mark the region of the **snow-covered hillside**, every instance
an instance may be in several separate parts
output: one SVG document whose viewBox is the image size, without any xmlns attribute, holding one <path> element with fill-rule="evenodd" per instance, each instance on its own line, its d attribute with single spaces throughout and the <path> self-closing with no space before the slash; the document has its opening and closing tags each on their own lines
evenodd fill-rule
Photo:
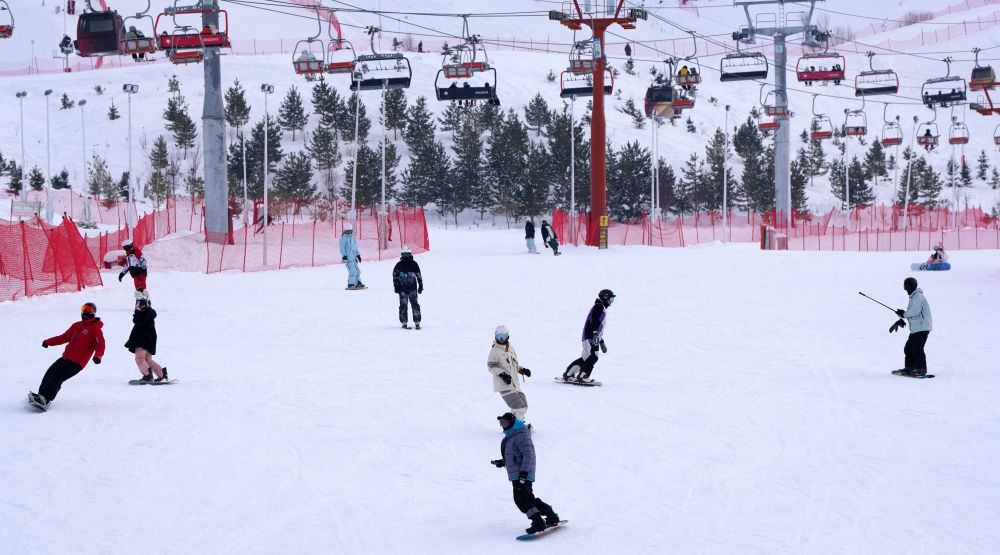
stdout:
<svg viewBox="0 0 1000 555">
<path fill-rule="evenodd" d="M 120 85 L 137 82 L 141 92 L 133 98 L 134 170 L 140 180 L 147 176 L 146 157 L 153 139 L 164 131 L 161 115 L 166 103 L 166 80 L 176 73 L 196 119 L 201 106 L 202 67 L 175 67 L 166 63 L 133 66 L 126 60 L 124 67 L 67 74 L 18 76 L 0 79 L 0 97 L 12 99 L 3 117 L 10 132 L 0 137 L 0 150 L 6 158 L 20 159 L 20 127 L 13 93 L 23 90 L 29 93 L 25 101 L 26 166 L 46 168 L 43 90 L 51 88 L 52 173 L 67 167 L 74 187 L 81 188 L 83 161 L 79 109 L 58 111 L 58 98 L 64 93 L 74 100 L 86 98 L 87 149 L 108 159 L 114 176 L 127 169 L 127 101 Z M 651 18 L 630 31 L 617 29 L 607 38 L 610 63 L 621 70 L 626 40 L 633 45 L 637 76 L 621 73 L 615 81 L 616 94 L 608 102 L 608 139 L 616 146 L 635 139 L 648 146 L 650 129 L 635 130 L 629 117 L 615 109 L 631 99 L 641 104 L 651 69 L 669 53 L 688 55 L 693 49 L 689 36 L 657 18 L 662 17 L 712 38 L 710 43 L 701 41 L 702 51 L 731 43 L 726 35 L 746 22 L 741 10 L 719 0 L 694 2 L 683 8 L 671 0 L 650 4 Z M 520 110 L 540 91 L 552 107 L 559 106 L 558 84 L 547 81 L 546 74 L 563 69 L 574 33 L 547 19 L 546 12 L 560 4 L 531 0 L 507 1 L 501 10 L 524 15 L 470 19 L 470 31 L 482 34 L 499 75 L 498 92 L 505 108 Z M 981 20 L 1000 8 L 993 0 L 957 3 L 954 8 L 926 0 L 884 3 L 882 13 L 896 21 L 911 13 L 949 11 L 922 23 L 873 33 L 869 2 L 856 0 L 821 3 L 816 16 L 832 28 L 860 33 L 859 42 L 836 46 L 846 56 L 849 78 L 868 66 L 864 51 L 889 39 L 898 43 L 964 20 Z M 986 48 L 980 62 L 998 64 L 993 49 L 999 42 L 990 25 L 985 31 L 958 35 L 911 52 L 885 52 L 876 58 L 877 67 L 891 67 L 901 75 L 901 95 L 877 99 L 892 102 L 887 117 L 900 116 L 907 137 L 912 131 L 912 117 L 928 120 L 932 113 L 918 103 L 919 89 L 925 79 L 944 75 L 945 64 L 933 61 L 952 54 L 955 72 L 966 77 L 972 66 L 972 47 Z M 713 132 L 724 125 L 724 104 L 732 105 L 730 126 L 742 122 L 761 97 L 758 82 L 720 84 L 718 77 L 719 53 L 699 58 L 705 78 L 695 109 L 688 112 L 698 131 L 688 134 L 683 123 L 660 131 L 660 155 L 678 169 L 693 151 L 702 154 Z M 248 88 L 254 122 L 263 116 L 263 99 L 257 91 L 262 80 L 277 86 L 270 106 L 273 111 L 292 84 L 304 91 L 310 85 L 291 71 L 291 54 L 259 56 L 232 55 L 223 59 L 224 86 L 238 79 Z M 316 32 L 307 10 L 283 7 L 276 13 L 227 2 L 233 39 L 287 39 L 289 44 Z M 848 82 L 838 87 L 803 87 L 790 74 L 793 135 L 797 149 L 799 133 L 810 125 L 812 92 L 822 93 L 815 106 L 840 126 L 844 110 L 862 108 Z M 33 3 L 17 7 L 16 34 L 2 45 L 9 61 L 30 58 L 31 44 L 53 44 L 59 37 L 64 17 Z M 461 33 L 461 19 L 387 13 L 382 19 L 384 48 L 395 38 L 424 40 L 428 49 Z M 1000 163 L 993 140 L 996 118 L 986 118 L 968 110 L 955 109 L 955 116 L 968 123 L 973 139 L 963 150 L 969 164 L 985 149 L 993 165 Z M 441 62 L 440 55 L 408 53 L 415 75 L 407 96 L 410 102 L 421 95 L 431 98 L 430 107 L 439 112 L 446 106 L 433 100 L 433 80 Z M 368 43 L 360 28 L 380 22 L 377 15 L 339 11 L 344 32 L 360 48 Z M 826 177 L 820 177 L 808 194 L 813 208 L 823 212 L 835 203 Z M 976 189 L 959 191 L 971 204 L 994 205 L 997 194 L 978 180 Z M 872 140 L 881 133 L 883 105 L 869 101 L 865 106 Z M 953 150 L 947 144 L 928 156 L 942 173 Z M 449 2 L 433 0 L 420 4 L 424 13 L 455 11 Z M 125 15 L 146 7 L 144 1 L 118 2 L 114 6 Z M 381 1 L 382 10 L 400 12 L 410 9 L 408 2 Z M 895 198 L 891 183 L 877 190 L 880 203 Z M 370 115 L 377 112 L 378 94 L 363 95 Z M 951 111 L 938 114 L 942 136 L 947 136 Z M 106 116 L 112 101 L 124 117 L 112 123 Z M 494 7 L 486 1 L 467 4 L 470 12 Z M 285 151 L 302 150 L 302 141 L 285 140 Z M 346 92 L 346 77 L 331 80 Z M 851 153 L 862 154 L 862 147 L 852 139 Z M 98 97 L 93 86 L 100 85 L 108 91 Z M 741 172 L 739 160 L 733 160 L 734 172 Z M 769 52 L 766 39 L 760 39 L 762 49 Z M 451 136 L 441 135 L 447 145 Z"/>
<path fill-rule="evenodd" d="M 1000 300 L 1000 273 L 994 252 L 953 253 L 953 271 L 917 275 L 933 310 L 935 326 L 926 349 L 935 380 L 910 380 L 888 374 L 902 363 L 903 336 L 886 333 L 894 315 L 857 295 L 858 289 L 895 307 L 907 301 L 901 284 L 915 253 L 876 254 L 763 252 L 737 244 L 665 251 L 650 248 L 566 249 L 562 257 L 526 255 L 520 232 L 433 230 L 434 251 L 418 257 L 425 278 L 422 331 L 399 330 L 390 276 L 393 261 L 361 264 L 368 291 L 346 291 L 343 267 L 211 275 L 153 271 L 149 277 L 159 336 L 157 357 L 181 383 L 168 387 L 131 387 L 124 382 L 137 376 L 131 354 L 122 347 L 131 325 L 132 292 L 107 272 L 104 288 L 0 304 L 0 321 L 9 323 L 0 342 L 5 371 L 0 386 L 1 546 L 29 546 L 38 553 L 509 553 L 517 547 L 553 553 L 664 553 L 829 554 L 994 553 L 999 550 L 995 432 L 1000 420 L 992 315 Z M 505 411 L 485 366 L 494 326 L 507 324 L 521 363 L 533 371 L 525 386 L 538 460 L 536 492 L 571 524 L 532 547 L 513 543 L 529 522 L 515 508 L 504 472 L 493 467 L 501 436 L 495 417 Z M 103 362 L 67 382 L 49 412 L 37 415 L 23 400 L 61 349 L 41 349 L 39 341 L 66 328 L 84 301 L 96 301 L 109 348 Z M 578 353 L 580 326 L 598 290 L 607 286 L 618 295 L 608 314 L 607 346 L 594 374 L 605 386 L 586 390 L 552 381 Z"/>
</svg>

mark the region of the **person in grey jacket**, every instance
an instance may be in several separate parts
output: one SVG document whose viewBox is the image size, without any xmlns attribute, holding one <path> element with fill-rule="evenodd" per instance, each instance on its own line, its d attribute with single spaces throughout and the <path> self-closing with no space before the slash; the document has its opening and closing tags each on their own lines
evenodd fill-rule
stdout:
<svg viewBox="0 0 1000 555">
<path fill-rule="evenodd" d="M 927 364 L 924 349 L 929 333 L 932 329 L 932 317 L 929 305 L 915 278 L 909 277 L 904 280 L 903 286 L 909 297 L 907 309 L 897 309 L 896 314 L 901 318 L 890 328 L 890 332 L 904 326 L 904 318 L 908 321 L 910 328 L 910 333 L 904 348 L 905 361 L 903 371 L 914 376 L 924 376 L 927 372 Z"/>
<path fill-rule="evenodd" d="M 497 468 L 506 468 L 508 477 L 513 487 L 513 498 L 516 505 L 531 521 L 531 526 L 525 530 L 529 535 L 557 525 L 560 521 L 552 507 L 533 495 L 532 486 L 535 479 L 535 454 L 530 432 L 521 420 L 516 418 L 511 412 L 496 417 L 504 431 L 504 438 L 501 442 L 501 459 L 491 461 Z"/>
</svg>

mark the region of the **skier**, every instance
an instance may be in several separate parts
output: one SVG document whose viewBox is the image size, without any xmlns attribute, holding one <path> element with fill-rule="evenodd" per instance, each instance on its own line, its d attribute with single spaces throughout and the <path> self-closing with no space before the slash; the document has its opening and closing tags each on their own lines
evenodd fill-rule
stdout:
<svg viewBox="0 0 1000 555">
<path fill-rule="evenodd" d="M 147 262 L 141 250 L 133 245 L 132 239 L 127 239 L 121 244 L 126 253 L 126 264 L 120 273 L 118 279 L 120 283 L 123 279 L 125 274 L 129 273 L 133 278 L 136 291 L 136 299 L 138 299 L 141 293 L 145 292 L 148 299 L 148 292 L 146 288 Z"/>
<path fill-rule="evenodd" d="M 509 332 L 505 325 L 498 325 L 495 330 L 495 340 L 491 348 L 487 362 L 487 367 L 493 377 L 494 391 L 500 394 L 502 398 L 518 419 L 524 420 L 526 411 L 528 407 L 526 397 L 522 391 L 518 374 L 527 377 L 531 377 L 531 371 L 519 365 L 516 352 L 509 342 Z"/>
<path fill-rule="evenodd" d="M 56 345 L 67 344 L 61 357 L 48 368 L 42 380 L 37 393 L 29 392 L 28 397 L 29 403 L 45 411 L 58 394 L 63 383 L 80 372 L 92 358 L 95 364 L 100 364 L 104 353 L 105 345 L 102 329 L 103 323 L 96 315 L 96 304 L 87 301 L 81 308 L 81 321 L 73 323 L 63 334 L 42 341 L 43 348 Z"/>
<path fill-rule="evenodd" d="M 948 257 L 941 243 L 934 244 L 934 252 L 932 253 L 927 261 L 927 264 L 939 263 L 943 263 L 948 262 Z"/>
<path fill-rule="evenodd" d="M 155 326 L 156 311 L 151 307 L 148 296 L 142 294 L 136 302 L 136 307 L 132 318 L 134 326 L 127 341 L 124 346 L 135 355 L 135 361 L 142 376 L 139 381 L 143 383 L 162 383 L 168 381 L 167 369 L 156 362 L 152 357 L 156 352 L 157 336 Z"/>
<path fill-rule="evenodd" d="M 418 301 L 418 295 L 422 294 L 423 286 L 421 272 L 419 266 L 414 259 L 409 247 L 403 245 L 400 260 L 394 267 L 392 275 L 394 290 L 399 295 L 399 319 L 403 328 L 408 330 L 408 304 L 412 306 L 413 320 L 416 329 L 420 329 L 421 317 L 421 311 Z"/>
<path fill-rule="evenodd" d="M 351 223 L 345 223 L 342 236 L 339 241 L 339 246 L 342 257 L 342 262 L 345 263 L 348 269 L 348 282 L 347 289 L 363 289 L 366 287 L 360 280 L 360 271 L 358 264 L 361 260 L 361 256 L 357 246 L 356 240 L 353 234 L 353 227 Z"/>
<path fill-rule="evenodd" d="M 582 356 L 570 363 L 562 376 L 565 381 L 576 381 L 582 383 L 590 383 L 594 381 L 590 376 L 598 359 L 597 350 L 599 349 L 605 354 L 607 350 L 603 337 L 606 311 L 614 301 L 616 295 L 609 289 L 602 289 L 599 294 L 585 321 L 582 337 Z"/>
<path fill-rule="evenodd" d="M 904 368 L 896 372 L 902 375 L 917 377 L 925 376 L 927 367 L 924 345 L 932 328 L 932 318 L 929 306 L 915 278 L 909 277 L 904 280 L 903 286 L 909 297 L 907 309 L 897 309 L 896 313 L 900 319 L 890 327 L 890 333 L 894 332 L 901 327 L 905 327 L 904 317 L 908 321 L 910 328 L 910 333 L 904 348 Z"/>
<path fill-rule="evenodd" d="M 543 531 L 560 523 L 559 517 L 551 506 L 534 496 L 532 489 L 535 478 L 535 454 L 530 432 L 522 421 L 509 412 L 497 418 L 504 431 L 504 438 L 501 442 L 501 459 L 490 461 L 496 468 L 506 468 L 508 477 L 513 487 L 513 496 L 516 506 L 531 520 L 531 525 L 525 532 L 532 534 Z"/>
<path fill-rule="evenodd" d="M 525 238 L 527 247 L 529 253 L 534 253 L 538 254 L 534 239 L 535 235 L 535 228 L 532 220 L 528 219 L 525 224 Z"/>
<path fill-rule="evenodd" d="M 558 248 L 559 247 L 558 238 L 550 224 L 546 220 L 542 220 L 541 233 L 543 242 L 547 248 L 551 248 L 555 256 L 560 255 Z"/>
</svg>

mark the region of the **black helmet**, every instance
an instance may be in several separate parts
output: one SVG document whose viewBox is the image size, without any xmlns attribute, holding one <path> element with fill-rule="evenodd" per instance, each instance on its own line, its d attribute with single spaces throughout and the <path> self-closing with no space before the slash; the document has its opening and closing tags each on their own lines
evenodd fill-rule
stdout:
<svg viewBox="0 0 1000 555">
<path fill-rule="evenodd" d="M 97 308 L 95 303 L 88 302 L 81 306 L 81 318 L 85 320 L 91 319 L 95 317 Z"/>
<path fill-rule="evenodd" d="M 503 429 L 508 429 L 514 426 L 515 422 L 515 417 L 512 413 L 508 412 L 496 418 L 500 423 Z"/>
<path fill-rule="evenodd" d="M 909 277 L 905 279 L 903 284 L 904 288 L 908 294 L 912 294 L 918 287 L 918 283 L 916 279 L 912 277 Z"/>
<path fill-rule="evenodd" d="M 602 301 L 606 305 L 611 303 L 615 295 L 610 289 L 602 289 L 598 295 L 598 299 Z"/>
</svg>

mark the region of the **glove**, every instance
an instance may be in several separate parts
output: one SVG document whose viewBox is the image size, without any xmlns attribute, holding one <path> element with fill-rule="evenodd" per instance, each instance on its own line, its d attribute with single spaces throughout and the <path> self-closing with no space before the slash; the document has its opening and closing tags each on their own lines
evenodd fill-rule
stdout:
<svg viewBox="0 0 1000 555">
<path fill-rule="evenodd" d="M 401 293 L 399 292 L 401 291 L 397 288 L 394 288 L 394 292 L 397 294 Z"/>
<path fill-rule="evenodd" d="M 345 256 L 342 257 L 342 262 L 345 263 L 347 262 L 347 257 Z"/>
<path fill-rule="evenodd" d="M 124 277 L 126 272 L 121 272 L 118 277 L 118 281 L 121 283 Z"/>
<path fill-rule="evenodd" d="M 527 377 L 531 377 L 531 373 L 530 369 L 526 368 L 520 368 L 519 373 Z"/>
<path fill-rule="evenodd" d="M 547 242 L 548 241 L 543 240 L 543 244 L 545 248 L 550 248 Z"/>
<path fill-rule="evenodd" d="M 524 485 L 528 476 L 528 472 L 526 471 L 522 471 L 519 473 L 519 477 L 518 482 L 522 485 Z"/>
<path fill-rule="evenodd" d="M 894 312 L 901 318 L 903 318 L 905 313 L 906 312 L 902 309 L 898 309 Z"/>
<path fill-rule="evenodd" d="M 420 287 L 419 287 L 417 291 L 419 293 L 417 294 L 422 294 L 423 290 L 422 286 Z"/>
<path fill-rule="evenodd" d="M 509 385 L 512 383 L 512 379 L 510 375 L 505 372 L 503 372 L 499 374 L 499 376 L 503 381 L 505 384 Z"/>
<path fill-rule="evenodd" d="M 499 460 L 492 460 L 491 463 L 492 464 L 498 468 L 502 468 L 505 467 L 505 462 L 501 459 L 497 459 Z"/>
<path fill-rule="evenodd" d="M 46 341 L 43 341 L 42 343 L 42 347 L 44 348 L 48 348 L 49 346 Z"/>
<path fill-rule="evenodd" d="M 359 263 L 362 259 L 361 255 L 359 253 L 357 256 L 357 260 Z"/>
<path fill-rule="evenodd" d="M 602 352 L 602 353 L 606 353 L 607 352 L 607 348 L 603 339 L 602 338 L 599 345 Z"/>
<path fill-rule="evenodd" d="M 600 338 L 598 332 L 594 332 L 591 341 L 592 344 L 595 348 L 599 346 L 600 342 Z"/>
<path fill-rule="evenodd" d="M 901 328 L 905 328 L 906 324 L 906 322 L 902 319 L 898 319 L 889 329 L 889 333 L 893 333 L 899 329 Z"/>
<path fill-rule="evenodd" d="M 93 362 L 96 364 L 100 364 L 101 362 L 101 357 L 96 356 L 94 357 L 93 358 Z"/>
</svg>

